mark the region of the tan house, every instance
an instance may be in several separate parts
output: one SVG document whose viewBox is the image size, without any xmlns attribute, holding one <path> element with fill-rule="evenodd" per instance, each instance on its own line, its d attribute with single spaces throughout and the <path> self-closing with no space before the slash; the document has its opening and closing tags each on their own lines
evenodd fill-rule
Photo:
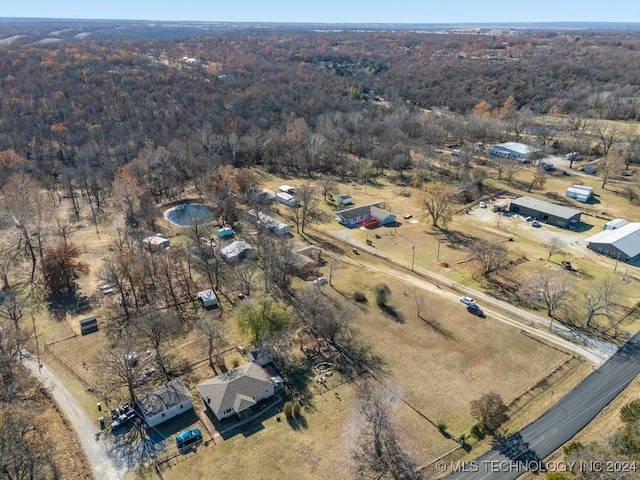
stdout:
<svg viewBox="0 0 640 480">
<path fill-rule="evenodd" d="M 260 366 L 253 362 L 249 362 L 234 369 L 198 384 L 197 387 L 206 405 L 219 421 L 234 415 L 242 417 L 250 413 L 250 408 L 256 405 L 259 401 L 272 397 L 275 393 L 275 386 L 268 373 Z"/>
</svg>

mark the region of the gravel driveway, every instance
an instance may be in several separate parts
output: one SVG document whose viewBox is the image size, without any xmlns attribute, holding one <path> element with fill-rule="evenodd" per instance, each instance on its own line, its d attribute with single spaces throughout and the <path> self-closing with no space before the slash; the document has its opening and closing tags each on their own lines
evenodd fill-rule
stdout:
<svg viewBox="0 0 640 480">
<path fill-rule="evenodd" d="M 47 366 L 43 365 L 39 372 L 37 361 L 27 352 L 22 358 L 22 362 L 32 373 L 48 390 L 62 411 L 73 426 L 79 438 L 83 449 L 91 465 L 94 478 L 98 480 L 118 480 L 123 479 L 127 471 L 126 467 L 117 464 L 108 451 L 111 447 L 109 440 L 103 435 L 98 435 L 97 417 L 95 421 L 89 417 L 78 402 L 63 384 Z"/>
</svg>

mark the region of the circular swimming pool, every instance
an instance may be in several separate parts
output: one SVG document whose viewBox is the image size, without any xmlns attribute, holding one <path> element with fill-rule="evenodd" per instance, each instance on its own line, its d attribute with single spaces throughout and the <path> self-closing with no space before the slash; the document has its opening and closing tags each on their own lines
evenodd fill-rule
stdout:
<svg viewBox="0 0 640 480">
<path fill-rule="evenodd" d="M 215 217 L 213 210 L 209 207 L 203 204 L 189 203 L 184 203 L 168 209 L 164 213 L 164 217 L 170 222 L 176 225 L 187 227 L 191 226 L 196 223 L 200 224 L 212 221 Z"/>
</svg>

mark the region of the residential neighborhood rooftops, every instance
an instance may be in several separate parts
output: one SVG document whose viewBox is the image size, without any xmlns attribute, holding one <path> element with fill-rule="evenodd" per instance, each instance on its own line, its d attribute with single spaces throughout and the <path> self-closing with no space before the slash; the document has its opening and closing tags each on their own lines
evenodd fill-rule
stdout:
<svg viewBox="0 0 640 480">
<path fill-rule="evenodd" d="M 504 142 L 506 143 L 496 144 L 491 147 L 494 148 L 503 148 L 507 150 L 515 152 L 520 154 L 525 155 L 539 151 L 539 149 L 535 147 L 523 143 L 515 142 Z"/>
<path fill-rule="evenodd" d="M 245 250 L 249 250 L 253 248 L 251 245 L 244 241 L 239 240 L 233 242 L 220 250 L 220 254 L 224 257 L 232 257 L 238 255 Z"/>
</svg>

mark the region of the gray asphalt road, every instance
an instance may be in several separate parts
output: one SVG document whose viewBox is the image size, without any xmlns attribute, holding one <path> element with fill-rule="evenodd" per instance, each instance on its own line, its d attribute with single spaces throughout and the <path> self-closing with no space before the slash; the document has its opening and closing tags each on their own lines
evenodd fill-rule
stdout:
<svg viewBox="0 0 640 480">
<path fill-rule="evenodd" d="M 637 334 L 622 348 L 597 370 L 591 374 L 555 406 L 533 423 L 518 433 L 512 436 L 478 459 L 466 465 L 465 471 L 451 474 L 447 478 L 451 480 L 515 480 L 526 470 L 541 470 L 544 464 L 542 460 L 568 441 L 583 428 L 627 386 L 640 372 L 640 334 Z M 450 472 L 454 466 L 446 465 Z"/>
</svg>

